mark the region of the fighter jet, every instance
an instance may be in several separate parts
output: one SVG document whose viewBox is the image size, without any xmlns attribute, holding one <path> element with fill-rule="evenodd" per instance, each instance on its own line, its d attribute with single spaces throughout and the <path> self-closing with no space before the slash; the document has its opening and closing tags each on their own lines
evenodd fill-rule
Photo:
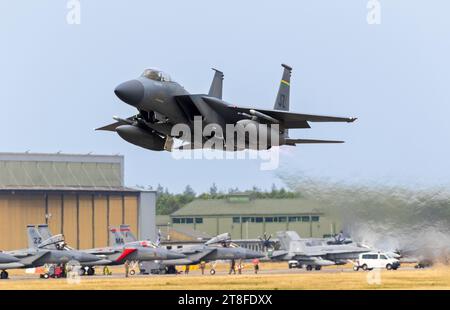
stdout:
<svg viewBox="0 0 450 310">
<path fill-rule="evenodd" d="M 141 243 L 125 244 L 118 239 L 123 237 L 114 228 L 109 229 L 111 246 L 100 248 L 94 248 L 79 251 L 97 257 L 99 261 L 93 264 L 81 264 L 83 268 L 79 269 L 81 274 L 94 275 L 95 271 L 94 266 L 102 266 L 121 265 L 128 261 L 148 261 L 185 258 L 185 255 L 166 250 L 167 249 L 159 248 L 149 242 Z M 39 225 L 39 229 L 42 234 L 46 236 L 52 236 L 47 225 Z M 58 248 L 71 249 L 67 244 L 63 243 L 58 245 Z"/>
<path fill-rule="evenodd" d="M 61 242 L 62 235 L 56 235 L 51 238 L 44 240 L 34 225 L 27 225 L 28 242 L 29 248 L 25 249 L 4 252 L 3 254 L 14 257 L 16 260 L 11 262 L 14 263 L 9 266 L 0 264 L 0 269 L 2 269 L 2 277 L 6 279 L 8 276 L 6 269 L 8 269 L 39 267 L 48 264 L 64 264 L 70 261 L 75 261 L 84 264 L 90 264 L 101 261 L 101 259 L 94 255 L 75 250 L 61 250 L 53 248 L 54 244 Z"/>
<path fill-rule="evenodd" d="M 322 266 L 338 265 L 347 263 L 347 261 L 356 259 L 360 253 L 370 252 L 372 249 L 352 243 L 330 244 L 326 240 L 320 239 L 303 239 L 294 231 L 284 231 L 282 232 L 277 232 L 277 237 L 280 243 L 280 250 L 274 250 L 269 256 L 272 260 L 293 261 L 297 261 L 298 266 L 305 266 L 309 272 L 313 269 L 320 270 Z"/>
<path fill-rule="evenodd" d="M 116 122 L 97 129 L 116 132 L 119 136 L 128 142 L 150 150 L 157 151 L 180 149 L 220 149 L 228 151 L 237 151 L 247 149 L 261 150 L 269 149 L 273 146 L 318 143 L 343 143 L 339 141 L 289 138 L 288 129 L 303 129 L 310 128 L 310 122 L 354 122 L 356 118 L 314 115 L 289 112 L 290 104 L 290 81 L 292 69 L 289 65 L 282 64 L 283 72 L 273 110 L 250 107 L 243 107 L 228 103 L 222 99 L 223 80 L 224 76 L 222 72 L 215 69 L 214 77 L 208 94 L 190 94 L 179 84 L 170 78 L 168 74 L 157 69 L 146 69 L 140 77 L 123 83 L 116 87 L 115 93 L 119 99 L 137 109 L 138 113 L 125 119 L 114 117 Z M 183 141 L 182 146 L 174 147 L 174 138 Z"/>
<path fill-rule="evenodd" d="M 187 265 L 193 265 L 198 264 L 202 261 L 207 262 L 211 262 L 219 260 L 231 260 L 263 258 L 265 254 L 255 251 L 243 248 L 231 242 L 231 238 L 229 233 L 225 233 L 217 236 L 209 240 L 203 244 L 195 245 L 185 245 L 187 246 L 174 250 L 187 256 L 185 259 L 171 260 L 167 260 L 160 263 L 166 266 L 169 271 L 174 270 L 174 266 Z M 215 269 L 211 269 L 211 274 L 215 273 Z"/>
</svg>

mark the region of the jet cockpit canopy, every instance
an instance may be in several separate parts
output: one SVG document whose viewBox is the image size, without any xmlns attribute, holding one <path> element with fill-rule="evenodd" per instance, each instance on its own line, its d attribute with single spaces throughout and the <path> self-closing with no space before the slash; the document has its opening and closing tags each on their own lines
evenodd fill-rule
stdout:
<svg viewBox="0 0 450 310">
<path fill-rule="evenodd" d="M 172 81 L 171 76 L 166 73 L 158 69 L 154 68 L 145 69 L 141 76 L 147 78 L 151 80 L 163 82 L 168 82 Z"/>
</svg>

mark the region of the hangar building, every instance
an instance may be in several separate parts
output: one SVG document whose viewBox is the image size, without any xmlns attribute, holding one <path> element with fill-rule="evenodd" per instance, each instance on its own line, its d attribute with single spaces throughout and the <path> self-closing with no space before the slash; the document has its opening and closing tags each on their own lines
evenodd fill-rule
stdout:
<svg viewBox="0 0 450 310">
<path fill-rule="evenodd" d="M 317 202 L 304 199 L 254 199 L 248 195 L 229 195 L 226 199 L 197 199 L 170 215 L 170 220 L 165 219 L 159 223 L 160 230 L 164 231 L 163 222 L 167 222 L 175 230 L 190 229 L 212 236 L 227 232 L 231 233 L 232 239 L 251 239 L 266 234 L 273 234 L 279 231 L 292 230 L 296 231 L 303 237 L 327 237 L 340 231 L 341 227 L 339 222 L 325 213 Z"/>
<path fill-rule="evenodd" d="M 26 224 L 48 223 L 53 234 L 62 233 L 70 246 L 80 249 L 105 246 L 109 244 L 108 227 L 126 223 L 131 225 L 131 230 L 141 238 L 154 239 L 156 234 L 155 221 L 156 192 L 144 191 L 124 186 L 124 156 L 57 154 L 12 153 L 0 153 L 0 250 L 9 250 L 27 247 Z"/>
</svg>

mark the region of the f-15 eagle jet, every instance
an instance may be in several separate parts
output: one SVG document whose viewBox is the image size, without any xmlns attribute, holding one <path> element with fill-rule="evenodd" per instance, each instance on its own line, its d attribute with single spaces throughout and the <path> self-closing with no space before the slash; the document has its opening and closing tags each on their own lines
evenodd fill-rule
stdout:
<svg viewBox="0 0 450 310">
<path fill-rule="evenodd" d="M 283 231 L 281 232 L 277 232 L 277 237 L 280 243 L 280 249 L 274 251 L 269 255 L 272 260 L 276 260 L 289 261 L 294 260 L 298 262 L 300 266 L 304 265 L 309 272 L 313 269 L 320 270 L 322 266 L 341 265 L 358 258 L 359 254 L 363 253 L 370 252 L 370 248 L 352 242 L 350 243 L 329 243 L 329 240 L 308 238 L 303 240 L 296 231 Z"/>
<path fill-rule="evenodd" d="M 80 264 L 89 265 L 100 263 L 101 259 L 97 256 L 73 249 L 65 250 L 57 249 L 55 245 L 63 239 L 62 235 L 56 235 L 44 240 L 34 225 L 28 225 L 27 228 L 28 242 L 29 248 L 11 251 L 3 253 L 16 259 L 9 264 L 2 264 L 0 258 L 1 279 L 8 279 L 8 274 L 7 269 L 38 267 L 48 264 L 64 264 L 74 260 L 80 263 Z"/>
<path fill-rule="evenodd" d="M 182 149 L 220 149 L 228 151 L 237 151 L 247 149 L 261 150 L 280 145 L 292 145 L 307 143 L 341 143 L 344 141 L 301 139 L 289 138 L 288 129 L 301 129 L 310 128 L 310 122 L 355 122 L 355 118 L 314 115 L 289 112 L 290 104 L 290 80 L 292 68 L 287 65 L 283 64 L 283 73 L 273 110 L 250 107 L 240 107 L 222 100 L 223 72 L 214 69 L 215 74 L 208 94 L 190 94 L 179 84 L 171 79 L 169 75 L 157 69 L 146 69 L 140 77 L 120 84 L 115 90 L 115 94 L 124 102 L 138 109 L 138 114 L 125 119 L 115 118 L 116 122 L 97 129 L 115 132 L 126 141 L 149 150 L 158 151 L 166 150 L 170 151 L 174 149 L 174 139 L 182 140 L 184 144 L 175 148 Z"/>
<path fill-rule="evenodd" d="M 168 267 L 168 270 L 173 270 L 173 266 L 188 265 L 193 265 L 198 264 L 202 261 L 207 262 L 213 262 L 219 260 L 246 260 L 265 257 L 265 254 L 263 253 L 240 247 L 231 241 L 230 233 L 224 233 L 209 240 L 203 244 L 193 245 L 187 245 L 181 248 L 174 250 L 187 256 L 185 257 L 187 258 L 162 261 L 162 264 Z M 211 274 L 215 274 L 215 270 L 211 268 Z"/>
<path fill-rule="evenodd" d="M 128 261 L 149 261 L 175 259 L 180 259 L 185 257 L 185 255 L 164 249 L 156 246 L 149 242 L 143 243 L 124 244 L 123 242 L 117 243 L 117 239 L 122 237 L 117 235 L 118 233 L 113 227 L 109 230 L 111 246 L 100 248 L 96 248 L 80 250 L 83 254 L 95 256 L 99 261 L 94 264 L 84 264 L 80 262 L 83 267 L 80 271 L 83 275 L 86 271 L 88 275 L 92 275 L 96 272 L 93 266 L 104 266 L 121 265 Z M 51 233 L 47 225 L 39 225 L 39 231 L 41 235 L 48 237 L 54 238 Z M 63 240 L 58 247 L 67 250 L 72 250 Z"/>
</svg>

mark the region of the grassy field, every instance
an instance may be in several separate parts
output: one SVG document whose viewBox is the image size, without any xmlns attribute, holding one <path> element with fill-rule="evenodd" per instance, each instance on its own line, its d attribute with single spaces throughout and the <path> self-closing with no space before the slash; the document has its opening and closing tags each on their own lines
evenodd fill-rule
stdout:
<svg viewBox="0 0 450 310">
<path fill-rule="evenodd" d="M 219 290 L 248 289 L 329 289 L 333 290 L 340 289 L 450 289 L 450 266 L 437 266 L 432 268 L 423 270 L 411 270 L 383 271 L 378 274 L 372 274 L 368 272 L 354 272 L 350 271 L 342 272 L 338 269 L 330 273 L 320 272 L 273 274 L 263 274 L 254 275 L 248 269 L 243 275 L 201 275 L 198 270 L 194 270 L 188 275 L 144 276 L 137 276 L 126 278 L 90 277 L 83 277 L 80 284 L 68 284 L 65 279 L 51 279 L 47 280 L 37 279 L 11 280 L 0 281 L 0 289 L 86 289 L 90 290 L 103 289 L 114 290 L 127 289 L 141 289 L 158 290 L 179 289 L 184 290 L 207 289 Z M 272 270 L 279 269 L 286 265 L 274 264 Z M 20 276 L 24 271 L 15 271 L 12 275 Z M 123 271 L 120 269 L 114 269 L 116 274 Z M 227 266 L 219 266 L 219 271 Z M 263 269 L 270 267 L 262 265 Z"/>
</svg>

